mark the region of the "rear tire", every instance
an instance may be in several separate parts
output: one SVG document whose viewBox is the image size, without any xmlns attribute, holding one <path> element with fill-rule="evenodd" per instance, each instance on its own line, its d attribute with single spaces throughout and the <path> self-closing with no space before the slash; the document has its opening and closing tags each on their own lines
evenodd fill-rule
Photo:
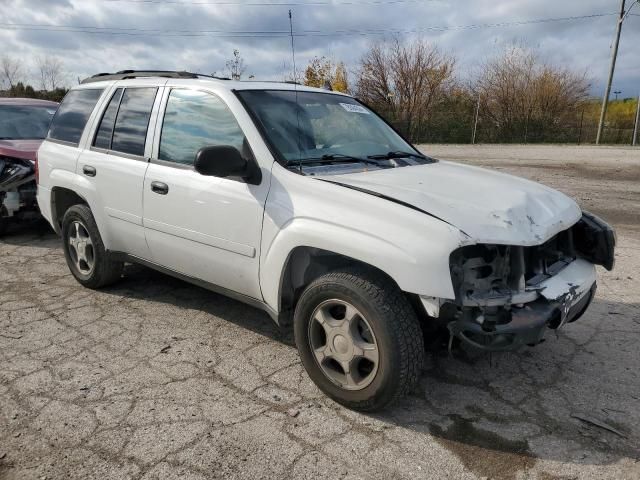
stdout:
<svg viewBox="0 0 640 480">
<path fill-rule="evenodd" d="M 4 196 L 0 195 L 0 237 L 1 237 L 5 234 L 8 227 L 9 221 L 9 217 L 5 216 L 6 214 L 6 210 L 4 206 L 2 205 L 3 201 L 3 197 Z"/>
<path fill-rule="evenodd" d="M 109 285 L 120 279 L 123 268 L 123 262 L 113 261 L 106 250 L 90 208 L 86 205 L 81 204 L 70 207 L 64 215 L 62 223 L 62 230 L 63 248 L 69 269 L 79 283 L 87 288 L 96 289 Z"/>
<path fill-rule="evenodd" d="M 424 360 L 423 338 L 417 317 L 408 300 L 393 281 L 383 274 L 364 270 L 349 269 L 326 274 L 313 282 L 304 290 L 296 306 L 294 317 L 294 330 L 296 343 L 304 366 L 312 380 L 324 393 L 337 402 L 349 408 L 362 411 L 373 411 L 381 409 L 412 390 L 417 382 Z"/>
</svg>

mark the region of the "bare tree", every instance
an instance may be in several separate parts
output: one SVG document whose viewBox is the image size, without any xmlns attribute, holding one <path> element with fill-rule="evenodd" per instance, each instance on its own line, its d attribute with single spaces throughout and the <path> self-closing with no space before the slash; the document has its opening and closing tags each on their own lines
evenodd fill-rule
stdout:
<svg viewBox="0 0 640 480">
<path fill-rule="evenodd" d="M 36 58 L 36 65 L 42 90 L 54 90 L 57 88 L 61 87 L 64 81 L 64 68 L 60 58 L 49 56 L 40 56 Z"/>
<path fill-rule="evenodd" d="M 499 56 L 485 63 L 477 80 L 472 88 L 476 96 L 480 96 L 480 120 L 495 129 L 497 140 L 516 141 L 526 141 L 533 135 L 543 138 L 546 133 L 553 131 L 565 123 L 588 98 L 589 85 L 585 76 L 568 70 L 543 63 L 533 51 L 519 47 L 513 47 L 508 49 Z"/>
<path fill-rule="evenodd" d="M 244 59 L 242 58 L 238 49 L 234 49 L 233 54 L 233 59 L 226 62 L 226 67 L 230 75 L 231 79 L 236 80 L 241 80 L 242 75 L 246 72 L 246 67 L 244 63 Z"/>
<path fill-rule="evenodd" d="M 1 74 L 8 83 L 10 88 L 14 87 L 14 86 L 20 79 L 23 73 L 23 65 L 21 60 L 12 57 L 8 55 L 3 55 L 0 61 Z"/>
<path fill-rule="evenodd" d="M 394 122 L 411 138 L 415 138 L 424 131 L 429 114 L 435 103 L 441 100 L 445 91 L 452 86 L 455 61 L 453 57 L 440 52 L 437 47 L 423 40 L 418 40 L 405 44 L 396 38 L 391 43 L 380 43 L 373 45 L 361 60 L 356 82 L 357 94 L 366 102 L 379 109 Z"/>
</svg>

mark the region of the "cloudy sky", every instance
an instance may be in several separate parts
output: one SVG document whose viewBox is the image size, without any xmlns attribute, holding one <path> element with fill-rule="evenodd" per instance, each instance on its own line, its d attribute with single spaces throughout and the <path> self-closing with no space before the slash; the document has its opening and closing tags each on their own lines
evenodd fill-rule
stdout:
<svg viewBox="0 0 640 480">
<path fill-rule="evenodd" d="M 458 59 L 458 77 L 468 79 L 482 62 L 511 45 L 528 45 L 549 62 L 586 72 L 592 83 L 592 92 L 600 96 L 605 82 L 620 0 L 264 0 L 0 0 L 0 54 L 8 52 L 25 60 L 33 78 L 35 70 L 32 59 L 39 55 L 53 55 L 63 60 L 69 82 L 99 72 L 127 69 L 173 69 L 222 74 L 234 48 L 239 49 L 251 74 L 260 79 L 280 80 L 291 68 L 288 9 L 293 11 L 297 65 L 300 70 L 315 55 L 346 61 L 348 69 L 355 69 L 361 55 L 371 43 L 395 35 L 424 37 Z M 624 96 L 638 95 L 640 88 L 640 4 L 636 4 L 624 24 L 614 86 Z M 599 15 L 587 18 L 565 18 Z"/>
</svg>

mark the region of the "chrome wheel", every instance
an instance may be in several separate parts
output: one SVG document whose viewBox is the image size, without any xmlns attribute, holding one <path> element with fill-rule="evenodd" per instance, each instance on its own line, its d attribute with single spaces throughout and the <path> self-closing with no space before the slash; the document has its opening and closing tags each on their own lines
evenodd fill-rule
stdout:
<svg viewBox="0 0 640 480">
<path fill-rule="evenodd" d="M 375 378 L 379 363 L 379 349 L 371 327 L 363 315 L 350 303 L 336 299 L 332 299 L 323 302 L 314 310 L 309 326 L 309 342 L 315 358 L 322 371 L 330 380 L 344 389 L 351 390 L 360 390 L 368 386 Z"/>
<path fill-rule="evenodd" d="M 80 221 L 73 221 L 68 230 L 68 236 L 69 252 L 71 259 L 75 266 L 78 272 L 84 275 L 90 275 L 94 269 L 95 261 L 95 254 L 93 244 L 87 229 Z"/>
</svg>

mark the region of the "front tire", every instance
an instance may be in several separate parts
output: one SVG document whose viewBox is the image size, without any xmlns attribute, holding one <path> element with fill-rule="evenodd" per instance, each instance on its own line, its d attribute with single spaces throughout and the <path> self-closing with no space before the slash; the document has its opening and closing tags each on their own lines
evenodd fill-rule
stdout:
<svg viewBox="0 0 640 480">
<path fill-rule="evenodd" d="M 79 283 L 88 288 L 95 289 L 109 285 L 120 279 L 123 268 L 123 262 L 114 261 L 110 259 L 100 235 L 98 228 L 90 209 L 87 205 L 80 204 L 70 207 L 64 215 L 62 223 L 62 230 L 63 248 L 68 267 L 73 275 Z"/>
<path fill-rule="evenodd" d="M 424 359 L 424 349 L 422 333 L 416 315 L 407 299 L 394 282 L 382 273 L 354 270 L 343 270 L 329 273 L 312 282 L 303 292 L 296 306 L 294 317 L 294 330 L 296 343 L 304 366 L 311 378 L 322 391 L 335 401 L 349 408 L 362 411 L 373 411 L 383 408 L 411 390 L 417 382 Z"/>
</svg>

